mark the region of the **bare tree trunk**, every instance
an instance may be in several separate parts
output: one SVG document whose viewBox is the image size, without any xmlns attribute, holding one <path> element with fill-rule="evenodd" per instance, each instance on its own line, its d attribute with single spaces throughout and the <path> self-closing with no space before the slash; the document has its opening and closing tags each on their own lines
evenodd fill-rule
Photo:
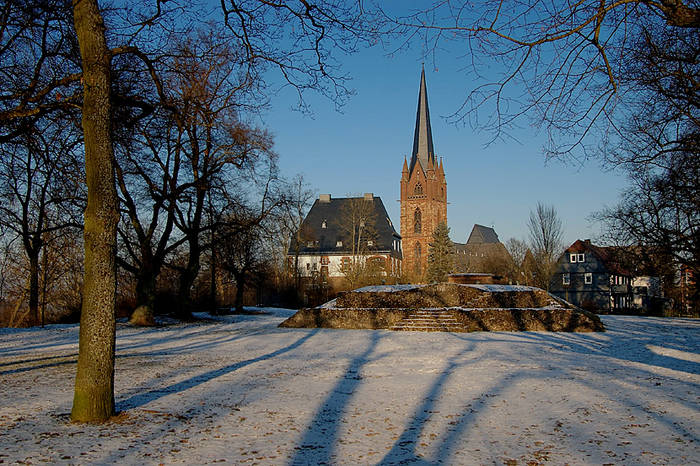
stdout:
<svg viewBox="0 0 700 466">
<path fill-rule="evenodd" d="M 210 288 L 210 298 L 211 304 L 210 313 L 216 314 L 217 310 L 217 299 L 216 268 L 216 256 L 215 252 L 212 247 L 211 257 L 210 270 L 210 281 L 211 279 Z"/>
<path fill-rule="evenodd" d="M 49 276 L 48 271 L 48 248 L 45 243 L 42 252 L 42 290 L 41 297 L 42 295 L 41 304 L 41 327 L 44 327 L 45 323 L 45 318 L 47 297 L 48 281 Z"/>
<path fill-rule="evenodd" d="M 245 285 L 246 271 L 242 271 L 239 273 L 234 273 L 234 277 L 236 281 L 236 289 L 235 304 L 235 308 L 237 312 L 243 312 L 243 303 L 244 291 Z"/>
<path fill-rule="evenodd" d="M 155 325 L 155 320 L 154 316 L 155 312 L 156 290 L 157 278 L 160 271 L 160 267 L 154 266 L 153 261 L 146 256 L 141 256 L 143 257 L 141 265 L 138 270 L 137 275 L 136 290 L 137 306 L 130 319 L 131 324 L 145 326 L 151 326 Z"/>
<path fill-rule="evenodd" d="M 191 310 L 192 304 L 190 293 L 199 272 L 200 266 L 200 262 L 201 248 L 195 234 L 189 242 L 189 252 L 187 265 L 181 270 L 178 294 L 179 298 L 178 300 L 177 313 L 178 318 L 185 320 L 192 320 L 192 314 Z"/>
<path fill-rule="evenodd" d="M 115 184 L 114 157 L 110 131 L 110 57 L 105 38 L 105 26 L 96 0 L 73 0 L 74 20 L 82 60 L 84 96 L 82 112 L 82 123 L 84 134 L 86 176 L 88 191 L 88 201 L 84 216 L 84 235 L 85 251 L 84 290 L 80 328 L 79 353 L 73 405 L 71 416 L 73 420 L 82 422 L 106 420 L 114 414 L 115 299 L 116 293 L 116 230 L 118 219 L 118 202 Z"/>
<path fill-rule="evenodd" d="M 39 253 L 38 249 L 34 249 L 28 251 L 30 267 L 29 274 L 29 310 L 33 320 L 33 325 L 37 325 L 39 321 Z"/>
</svg>

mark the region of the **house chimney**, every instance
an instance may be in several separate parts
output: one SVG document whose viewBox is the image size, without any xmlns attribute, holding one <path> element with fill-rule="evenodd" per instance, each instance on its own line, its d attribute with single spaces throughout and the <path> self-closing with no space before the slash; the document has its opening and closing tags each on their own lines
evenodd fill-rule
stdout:
<svg viewBox="0 0 700 466">
<path fill-rule="evenodd" d="M 319 201 L 323 203 L 330 203 L 331 199 L 331 194 L 320 194 L 319 197 Z"/>
<path fill-rule="evenodd" d="M 372 201 L 373 199 L 373 193 L 364 193 L 364 200 L 367 200 Z"/>
</svg>

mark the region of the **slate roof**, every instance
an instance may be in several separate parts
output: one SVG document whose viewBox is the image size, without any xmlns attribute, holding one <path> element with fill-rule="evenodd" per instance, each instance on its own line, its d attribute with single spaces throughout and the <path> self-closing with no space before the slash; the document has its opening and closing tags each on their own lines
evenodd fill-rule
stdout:
<svg viewBox="0 0 700 466">
<path fill-rule="evenodd" d="M 468 239 L 467 244 L 500 243 L 498 236 L 493 228 L 492 228 L 477 224 L 475 224 Z"/>
<path fill-rule="evenodd" d="M 300 250 L 300 254 L 310 254 L 314 255 L 327 254 L 349 254 L 351 241 L 348 231 L 344 231 L 343 225 L 347 226 L 347 220 L 342 217 L 347 214 L 350 202 L 354 199 L 372 203 L 372 215 L 375 220 L 373 246 L 367 246 L 367 250 L 372 253 L 390 253 L 395 257 L 401 258 L 401 252 L 394 249 L 394 240 L 400 240 L 401 236 L 396 232 L 380 197 L 367 193 L 365 197 L 353 198 L 333 198 L 329 195 L 321 195 L 313 204 L 302 224 L 302 238 Z M 292 238 L 288 254 L 293 255 L 296 248 L 296 238 Z M 343 246 L 337 247 L 337 241 L 342 241 Z"/>
<path fill-rule="evenodd" d="M 429 112 L 425 74 L 423 69 L 421 73 L 421 77 L 415 128 L 414 133 L 414 139 L 411 159 L 409 173 L 413 173 L 414 167 L 419 160 L 423 170 L 428 170 L 429 162 L 435 163 L 435 158 Z"/>
</svg>

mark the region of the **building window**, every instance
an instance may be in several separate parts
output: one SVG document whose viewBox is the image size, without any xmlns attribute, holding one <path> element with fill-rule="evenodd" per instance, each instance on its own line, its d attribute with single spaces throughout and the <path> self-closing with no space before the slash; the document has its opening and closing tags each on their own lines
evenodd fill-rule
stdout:
<svg viewBox="0 0 700 466">
<path fill-rule="evenodd" d="M 342 247 L 343 245 L 343 244 L 342 240 L 338 240 L 336 243 L 336 247 Z"/>
<path fill-rule="evenodd" d="M 414 258 L 414 272 L 416 275 L 420 275 L 422 266 L 421 261 L 421 255 L 422 253 L 421 248 L 421 244 L 418 242 L 415 243 Z"/>
<path fill-rule="evenodd" d="M 582 263 L 585 262 L 585 254 L 578 254 L 577 257 L 577 261 Z"/>
<path fill-rule="evenodd" d="M 570 274 L 568 273 L 564 273 L 566 274 L 562 274 L 562 284 L 565 285 L 570 285 Z"/>
<path fill-rule="evenodd" d="M 307 247 L 312 247 L 314 246 L 314 242 L 312 241 L 308 241 L 307 243 Z"/>
<path fill-rule="evenodd" d="M 587 284 L 593 284 L 592 273 L 585 273 L 584 276 L 584 283 Z"/>
<path fill-rule="evenodd" d="M 577 254 L 572 254 L 574 253 L 570 254 L 570 262 L 573 263 L 577 262 Z"/>
<path fill-rule="evenodd" d="M 321 259 L 321 264 L 324 265 L 328 265 L 329 263 L 329 257 L 327 256 L 322 256 Z"/>
<path fill-rule="evenodd" d="M 373 240 L 368 240 L 367 243 L 368 246 L 374 246 L 374 244 Z"/>
<path fill-rule="evenodd" d="M 414 195 L 422 195 L 423 193 L 423 189 L 421 183 L 417 183 L 414 188 Z"/>
<path fill-rule="evenodd" d="M 321 228 L 324 229 L 328 228 L 327 227 L 327 221 L 324 219 L 322 222 Z"/>
<path fill-rule="evenodd" d="M 421 212 L 419 208 L 415 208 L 417 209 L 414 212 L 414 233 L 420 234 L 422 230 L 422 218 Z"/>
</svg>

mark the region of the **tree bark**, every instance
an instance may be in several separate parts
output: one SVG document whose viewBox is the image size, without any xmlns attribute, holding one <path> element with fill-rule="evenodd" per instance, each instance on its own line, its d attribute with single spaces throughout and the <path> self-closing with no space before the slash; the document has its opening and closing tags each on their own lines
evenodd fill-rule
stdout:
<svg viewBox="0 0 700 466">
<path fill-rule="evenodd" d="M 191 291 L 200 269 L 200 263 L 201 249 L 196 233 L 194 236 L 190 236 L 188 260 L 187 265 L 180 271 L 180 280 L 178 292 L 178 296 L 177 317 L 183 320 L 192 320 L 192 309 Z"/>
<path fill-rule="evenodd" d="M 137 306 L 130 319 L 130 324 L 145 326 L 151 326 L 155 325 L 155 306 L 156 298 L 157 278 L 160 272 L 160 266 L 153 263 L 152 258 L 144 254 L 142 257 L 142 262 L 137 274 L 136 292 Z"/>
<path fill-rule="evenodd" d="M 243 303 L 244 291 L 246 280 L 246 271 L 242 271 L 238 273 L 234 273 L 234 277 L 236 281 L 236 285 L 235 306 L 236 312 L 243 312 Z"/>
<path fill-rule="evenodd" d="M 88 191 L 88 201 L 84 216 L 84 236 L 85 252 L 84 289 L 80 328 L 79 353 L 73 405 L 71 416 L 75 422 L 104 421 L 114 414 L 115 303 L 116 289 L 116 230 L 118 217 L 114 167 L 114 157 L 110 128 L 110 56 L 105 37 L 105 26 L 96 0 L 73 0 L 74 20 L 82 61 L 84 95 L 82 113 L 82 123 L 84 134 L 86 179 Z"/>
<path fill-rule="evenodd" d="M 29 306 L 30 314 L 33 319 L 33 325 L 37 325 L 40 321 L 39 314 L 39 253 L 38 249 L 33 249 L 32 251 L 28 251 L 30 267 L 29 274 L 30 272 L 29 281 Z"/>
</svg>

